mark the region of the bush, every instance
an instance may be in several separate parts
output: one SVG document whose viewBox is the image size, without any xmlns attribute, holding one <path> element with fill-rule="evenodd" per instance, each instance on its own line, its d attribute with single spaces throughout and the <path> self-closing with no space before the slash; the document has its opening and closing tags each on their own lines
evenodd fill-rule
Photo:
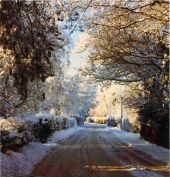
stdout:
<svg viewBox="0 0 170 177">
<path fill-rule="evenodd" d="M 17 118 L 7 118 L 9 119 L 0 118 L 0 126 L 1 134 L 0 136 L 1 140 L 1 144 L 0 144 L 2 153 L 3 152 L 5 152 L 9 150 L 17 151 L 19 148 L 27 144 L 32 141 L 38 141 L 42 143 L 46 143 L 48 139 L 53 133 L 53 132 L 57 130 L 64 129 L 72 127 L 77 124 L 76 123 L 76 119 L 74 118 L 66 118 L 52 115 L 48 114 L 41 114 L 43 115 L 38 115 L 32 116 L 22 120 Z"/>
<path fill-rule="evenodd" d="M 7 152 L 5 151 L 13 149 L 11 150 L 17 151 L 18 149 L 19 148 L 29 143 L 29 142 L 34 140 L 34 137 L 32 135 L 24 122 L 18 121 L 16 119 L 12 118 L 10 118 L 6 120 L 1 118 L 0 126 L 1 134 L 0 136 L 1 140 L 1 151 L 3 152 Z"/>
<path fill-rule="evenodd" d="M 116 127 L 117 125 L 116 121 L 115 121 L 114 117 L 110 116 L 109 118 L 108 116 L 107 125 L 110 126 Z"/>
<path fill-rule="evenodd" d="M 86 120 L 87 122 L 92 123 L 94 122 L 94 119 L 91 117 L 87 117 Z"/>
<path fill-rule="evenodd" d="M 45 120 L 44 123 L 41 118 L 39 121 L 39 123 L 34 124 L 33 127 L 33 135 L 35 136 L 36 140 L 40 141 L 42 143 L 46 143 L 48 139 L 53 132 L 55 131 L 54 127 L 53 123 L 54 125 L 53 121 L 49 120 Z"/>
<path fill-rule="evenodd" d="M 125 118 L 119 118 L 117 121 L 118 126 L 123 130 L 127 131 L 128 132 L 132 132 L 132 125 L 131 125 L 128 117 L 123 117 Z"/>
<path fill-rule="evenodd" d="M 33 129 L 33 133 L 36 138 L 36 140 L 40 141 L 42 143 L 46 143 L 49 137 L 57 130 L 66 129 L 72 127 L 76 124 L 76 119 L 74 118 L 67 118 L 59 116 L 55 116 L 49 115 L 48 114 L 46 115 L 38 116 L 39 122 L 35 124 L 34 123 Z"/>
</svg>

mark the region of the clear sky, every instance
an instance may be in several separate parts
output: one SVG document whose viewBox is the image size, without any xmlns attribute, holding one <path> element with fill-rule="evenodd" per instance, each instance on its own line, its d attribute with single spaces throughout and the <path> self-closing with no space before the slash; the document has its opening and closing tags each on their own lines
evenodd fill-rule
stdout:
<svg viewBox="0 0 170 177">
<path fill-rule="evenodd" d="M 84 59 L 88 56 L 88 52 L 80 52 L 82 53 L 78 52 L 81 50 L 81 46 L 84 45 L 81 40 L 82 40 L 84 33 L 85 32 L 75 31 L 74 31 L 72 35 L 70 37 L 70 43 L 71 49 L 69 58 L 70 62 L 70 64 L 69 68 L 66 69 L 66 74 L 70 76 L 76 75 L 75 74 L 79 71 L 77 71 L 80 67 L 84 65 Z"/>
</svg>

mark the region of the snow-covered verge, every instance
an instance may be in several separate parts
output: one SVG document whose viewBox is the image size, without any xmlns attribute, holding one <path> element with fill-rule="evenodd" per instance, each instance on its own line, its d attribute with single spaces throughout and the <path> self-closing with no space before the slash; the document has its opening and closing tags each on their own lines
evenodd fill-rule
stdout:
<svg viewBox="0 0 170 177">
<path fill-rule="evenodd" d="M 30 174 L 35 164 L 42 160 L 45 155 L 49 152 L 49 149 L 47 147 L 40 143 L 30 143 L 26 146 L 24 146 L 22 150 L 19 151 L 21 152 L 16 152 L 8 151 L 7 154 L 1 153 L 1 177 L 22 177 L 26 176 Z"/>
<path fill-rule="evenodd" d="M 140 138 L 140 135 L 136 133 L 129 132 L 123 131 L 125 130 L 121 130 L 118 128 L 107 128 L 113 131 L 110 132 L 119 139 L 122 143 L 126 144 L 130 147 L 134 149 L 142 151 L 150 155 L 154 158 L 158 160 L 164 161 L 168 163 L 169 163 L 170 151 L 167 149 L 160 146 L 158 146 L 154 144 L 152 144 L 145 140 Z"/>
<path fill-rule="evenodd" d="M 40 161 L 51 151 L 53 146 L 50 145 L 57 145 L 57 141 L 59 141 L 69 137 L 82 128 L 76 126 L 71 128 L 65 130 L 57 131 L 54 134 L 50 139 L 49 137 L 49 142 L 45 144 L 38 143 L 34 142 L 30 143 L 22 148 L 21 148 L 19 152 L 17 152 L 7 151 L 7 154 L 0 153 L 1 157 L 1 177 L 25 177 L 29 175 L 32 171 L 35 165 Z"/>
<path fill-rule="evenodd" d="M 51 138 L 50 137 L 48 143 L 44 144 L 47 146 L 51 146 L 54 142 L 56 146 L 57 144 L 57 142 L 61 140 L 63 140 L 69 137 L 75 133 L 76 132 L 82 129 L 82 127 L 81 127 L 75 126 L 77 127 L 70 128 L 66 130 L 62 130 L 58 132 L 55 132 Z"/>
<path fill-rule="evenodd" d="M 15 117 L 7 119 L 1 118 L 0 119 L 1 141 L 1 150 L 0 154 L 1 170 L 1 177 L 24 177 L 30 174 L 34 166 L 46 156 L 51 149 L 49 145 L 52 142 L 66 138 L 72 135 L 79 129 L 76 125 L 77 125 L 75 118 L 68 118 L 47 114 L 39 114 L 27 117 L 20 119 L 22 118 Z M 43 144 L 36 141 L 39 141 L 35 135 L 35 131 L 39 131 L 40 128 L 44 128 L 40 125 L 45 125 L 45 129 L 49 125 L 54 134 L 50 139 L 50 143 Z"/>
</svg>

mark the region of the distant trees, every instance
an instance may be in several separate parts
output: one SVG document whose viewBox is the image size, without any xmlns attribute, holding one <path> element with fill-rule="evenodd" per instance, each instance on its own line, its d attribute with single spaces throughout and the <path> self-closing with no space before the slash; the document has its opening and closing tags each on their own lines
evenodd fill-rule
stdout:
<svg viewBox="0 0 170 177">
<path fill-rule="evenodd" d="M 90 20 L 89 26 L 92 44 L 93 49 L 89 57 L 89 60 L 87 68 L 85 68 L 85 72 L 97 81 L 101 82 L 105 81 L 112 82 L 112 81 L 125 84 L 136 83 L 140 83 L 140 92 L 138 92 L 139 96 L 136 100 L 134 98 L 133 101 L 138 108 L 142 123 L 152 123 L 154 128 L 158 124 L 163 125 L 167 132 L 162 134 L 168 134 L 166 123 L 168 126 L 168 82 L 169 78 L 168 74 L 169 72 L 168 68 L 169 64 L 168 55 L 169 55 L 168 46 L 168 35 L 169 33 L 168 24 L 169 19 L 168 14 L 169 1 L 153 1 L 141 2 L 137 1 L 133 2 L 129 1 L 112 4 L 103 4 L 103 10 L 101 10 L 102 6 L 100 3 L 96 8 L 100 9 L 100 13 Z M 161 135 L 161 130 L 155 130 Z M 132 96 L 129 99 L 129 106 L 131 102 Z"/>
<path fill-rule="evenodd" d="M 65 85 L 65 89 L 63 99 L 62 109 L 64 113 L 68 115 L 79 116 L 87 116 L 89 111 L 91 107 L 93 107 L 95 96 L 95 91 L 94 87 L 89 85 L 85 79 L 81 77 L 77 74 L 68 80 L 64 85 Z"/>
<path fill-rule="evenodd" d="M 39 110 L 43 112 L 48 112 L 52 113 L 56 115 L 71 116 L 83 117 L 87 116 L 89 111 L 91 107 L 93 107 L 95 96 L 95 91 L 94 87 L 89 85 L 84 78 L 80 77 L 79 75 L 75 75 L 75 76 L 68 78 L 63 78 L 61 75 L 61 78 L 57 77 L 58 76 L 52 77 L 48 77 L 43 85 L 39 91 L 44 93 L 44 97 L 38 105 L 39 106 Z"/>
<path fill-rule="evenodd" d="M 95 116 L 104 117 L 110 117 L 108 116 L 120 117 L 121 112 L 120 109 L 120 97 L 119 99 L 120 94 L 117 93 L 116 90 L 117 89 L 121 87 L 113 85 L 108 88 L 106 88 L 102 89 L 102 87 L 98 87 L 97 92 L 96 90 L 95 106 L 92 110 L 92 107 L 90 111 L 91 116 L 97 117 Z"/>
</svg>

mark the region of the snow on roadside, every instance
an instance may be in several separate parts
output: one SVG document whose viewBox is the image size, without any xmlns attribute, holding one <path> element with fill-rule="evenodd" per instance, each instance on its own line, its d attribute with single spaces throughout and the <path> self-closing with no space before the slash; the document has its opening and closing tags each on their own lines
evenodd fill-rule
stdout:
<svg viewBox="0 0 170 177">
<path fill-rule="evenodd" d="M 74 134 L 78 131 L 82 129 L 81 127 L 75 126 L 75 127 L 64 130 L 58 131 L 60 132 L 56 131 L 51 138 L 50 137 L 48 143 L 44 144 L 44 145 L 48 147 L 53 147 L 54 145 L 54 147 L 58 145 L 57 142 L 61 140 L 63 140 L 67 138 L 68 138 Z"/>
<path fill-rule="evenodd" d="M 140 135 L 135 133 L 129 132 L 123 131 L 125 130 L 121 130 L 118 128 L 108 128 L 114 130 L 112 131 L 111 131 L 121 142 L 126 144 L 130 147 L 134 149 L 142 151 L 150 155 L 154 158 L 158 160 L 164 161 L 168 163 L 169 163 L 170 151 L 167 149 L 163 147 L 152 144 L 145 140 L 140 138 Z M 114 131 L 115 130 L 117 131 Z"/>
<path fill-rule="evenodd" d="M 154 173 L 155 172 L 149 171 L 143 171 L 145 170 L 141 171 L 142 170 L 138 171 L 133 171 L 132 174 L 136 177 L 164 177 L 162 175 Z"/>
<path fill-rule="evenodd" d="M 23 147 L 20 151 L 21 152 L 13 152 L 6 154 L 4 154 L 0 152 L 1 162 L 1 177 L 24 177 L 29 175 L 32 171 L 35 165 L 40 161 L 50 152 L 51 148 L 50 144 L 63 139 L 67 138 L 72 135 L 80 129 L 82 129 L 76 126 L 74 127 L 69 129 L 58 131 L 57 130 L 47 144 L 35 143 L 30 143 L 26 146 Z"/>
<path fill-rule="evenodd" d="M 30 174 L 35 164 L 42 160 L 43 158 L 49 151 L 43 144 L 39 143 L 28 143 L 30 144 L 26 146 L 20 151 L 22 152 L 11 152 L 11 153 L 7 155 L 0 152 L 1 158 L 1 177 L 11 177 L 26 176 Z"/>
</svg>

